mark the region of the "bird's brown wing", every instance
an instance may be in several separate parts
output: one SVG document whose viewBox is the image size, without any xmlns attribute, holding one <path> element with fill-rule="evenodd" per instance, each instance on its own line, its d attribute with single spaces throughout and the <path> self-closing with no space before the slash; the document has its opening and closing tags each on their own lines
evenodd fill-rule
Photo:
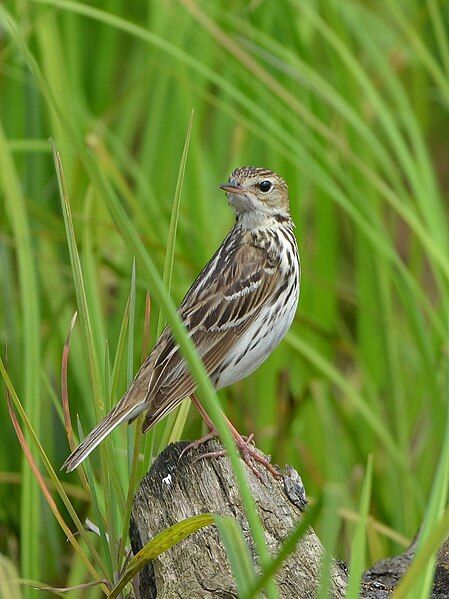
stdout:
<svg viewBox="0 0 449 599">
<path fill-rule="evenodd" d="M 271 256 L 261 248 L 252 246 L 243 236 L 250 233 L 234 232 L 227 239 L 199 276 L 187 293 L 179 309 L 179 313 L 202 360 L 208 374 L 212 377 L 241 336 L 255 320 L 263 307 L 270 303 L 279 286 L 281 276 Z M 149 406 L 143 426 L 145 432 L 195 390 L 196 385 L 176 342 L 167 327 L 161 336 L 150 357 L 154 358 L 152 362 L 151 380 L 148 385 L 147 401 Z M 135 380 L 136 390 L 140 387 L 138 374 Z"/>
<path fill-rule="evenodd" d="M 262 248 L 251 245 L 251 238 L 245 238 L 248 233 L 233 229 L 215 255 L 203 270 L 187 293 L 179 309 L 180 315 L 197 349 L 207 371 L 210 376 L 220 367 L 240 337 L 256 319 L 262 307 L 273 301 L 282 288 L 279 283 L 280 274 L 270 254 Z M 144 432 L 178 405 L 186 397 L 193 392 L 196 386 L 189 372 L 186 362 L 168 328 L 162 334 L 155 347 L 141 367 L 129 389 L 113 409 L 95 427 L 65 461 L 63 468 L 70 471 L 77 467 L 110 432 L 123 421 L 131 421 L 148 408 L 143 427 Z"/>
</svg>

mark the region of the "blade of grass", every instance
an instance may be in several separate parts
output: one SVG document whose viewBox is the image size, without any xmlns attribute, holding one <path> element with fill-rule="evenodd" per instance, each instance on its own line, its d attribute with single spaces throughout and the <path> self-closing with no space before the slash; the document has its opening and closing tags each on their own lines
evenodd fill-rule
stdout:
<svg viewBox="0 0 449 599">
<path fill-rule="evenodd" d="M 101 382 L 100 367 L 94 341 L 90 313 L 81 265 L 76 240 L 71 209 L 68 197 L 68 193 L 61 161 L 59 154 L 53 142 L 51 140 L 60 196 L 61 206 L 63 214 L 72 269 L 78 306 L 84 339 L 87 352 L 94 396 L 94 405 L 96 418 L 99 419 L 103 415 L 105 410 L 103 396 L 103 392 Z"/>
<path fill-rule="evenodd" d="M 134 377 L 134 348 L 135 326 L 136 287 L 136 268 L 135 259 L 134 257 L 132 266 L 129 299 L 129 316 L 128 333 L 127 356 L 127 388 L 130 385 Z M 133 456 L 136 442 L 136 434 L 133 435 L 132 431 L 128 426 L 127 434 L 128 470 L 132 469 Z M 137 447 L 140 451 L 140 442 Z"/>
<path fill-rule="evenodd" d="M 181 439 L 185 424 L 187 420 L 190 409 L 192 404 L 189 398 L 186 398 L 180 405 L 178 410 L 176 419 L 170 432 L 170 435 L 167 441 L 167 445 L 171 443 L 175 442 Z"/>
<path fill-rule="evenodd" d="M 371 497 L 373 470 L 373 457 L 371 453 L 368 458 L 365 477 L 362 489 L 359 514 L 359 520 L 354 535 L 351 547 L 351 551 L 347 592 L 347 599 L 355 599 L 359 598 L 362 576 L 365 566 L 366 542 L 367 526 Z"/>
<path fill-rule="evenodd" d="M 70 515 L 79 533 L 86 543 L 92 555 L 100 568 L 102 567 L 102 561 L 97 552 L 83 526 L 52 466 L 42 446 L 39 441 L 20 400 L 10 379 L 2 359 L 0 357 L 0 372 L 7 390 L 7 395 L 10 399 L 19 415 L 46 470 L 52 483 Z M 45 483 L 33 457 L 33 463 L 36 467 L 32 469 L 33 474 L 38 475 Z M 68 536 L 73 536 L 67 527 L 68 532 Z M 62 529 L 66 532 L 66 528 Z M 101 577 L 95 576 L 99 579 Z"/>
<path fill-rule="evenodd" d="M 176 240 L 182 191 L 193 124 L 194 110 L 192 110 L 190 116 L 188 124 L 182 153 L 178 173 L 171 214 L 164 262 L 163 279 L 163 283 L 169 294 L 171 288 Z M 177 421 L 179 415 L 185 416 L 185 409 L 181 412 L 178 410 L 167 417 L 164 432 L 161 442 L 158 449 L 159 454 L 163 448 Z M 152 458 L 150 450 L 152 445 L 148 440 L 145 445 L 143 469 L 146 473 Z M 156 336 L 158 338 L 164 326 L 164 315 L 160 309 L 157 323 Z"/>
<path fill-rule="evenodd" d="M 421 554 L 425 552 L 425 548 L 428 547 L 427 540 L 431 537 L 439 523 L 441 523 L 447 503 L 449 484 L 449 409 L 446 402 L 446 423 L 444 437 L 440 455 L 434 477 L 430 496 L 416 549 L 415 559 L 410 569 L 412 569 L 415 562 L 421 562 Z M 432 555 L 427 554 L 427 559 L 418 576 L 419 571 L 415 571 L 413 586 L 414 592 L 417 599 L 427 599 L 431 592 L 434 575 L 437 547 Z M 447 398 L 449 398 L 449 357 L 446 355 L 446 390 Z"/>
<path fill-rule="evenodd" d="M 72 215 L 64 173 L 59 153 L 52 142 L 55 167 L 57 176 L 59 193 L 66 231 L 70 257 L 73 273 L 78 306 L 81 316 L 82 327 L 88 356 L 94 399 L 94 410 L 97 422 L 105 414 L 104 394 L 104 384 L 100 372 L 99 348 L 95 342 L 95 337 L 91 323 L 91 306 L 88 301 L 81 264 L 77 247 Z M 105 497 L 108 520 L 112 525 L 113 520 L 112 509 L 115 504 L 113 489 L 119 491 L 120 498 L 120 483 L 117 470 L 114 466 L 112 455 L 106 448 L 111 446 L 111 439 L 108 437 L 100 449 L 101 471 L 107 478 L 108 484 L 112 485 Z"/>
<path fill-rule="evenodd" d="M 145 298 L 145 306 L 144 325 L 142 341 L 141 364 L 144 360 L 149 352 L 150 330 L 151 314 L 151 297 L 148 291 Z"/>
<path fill-rule="evenodd" d="M 70 586 L 71 587 L 54 587 L 37 581 L 21 580 L 21 584 L 26 584 L 40 591 L 48 592 L 57 596 L 65 598 L 65 593 L 76 591 L 89 589 L 98 586 L 104 582 L 108 581 L 93 581 Z"/>
<path fill-rule="evenodd" d="M 13 561 L 0 554 L 0 592 L 4 598 L 15 599 L 22 599 L 22 593 L 21 593 L 18 580 L 19 578 L 16 567 Z"/>
<path fill-rule="evenodd" d="M 112 368 L 110 393 L 108 409 L 111 409 L 116 401 L 121 367 L 123 366 L 128 329 L 129 325 L 130 303 L 130 298 L 128 297 L 125 307 L 119 332 L 117 341 L 115 354 Z"/>
<path fill-rule="evenodd" d="M 20 290 L 20 305 L 22 316 L 24 333 L 21 342 L 23 357 L 23 389 L 26 409 L 33 427 L 39 433 L 41 425 L 39 372 L 40 368 L 40 303 L 30 226 L 26 206 L 19 179 L 1 123 L 0 124 L 0 178 L 3 184 L 3 189 L 6 214 L 11 223 L 15 242 Z M 38 487 L 24 455 L 23 457 L 23 480 L 21 490 L 21 521 L 22 541 L 20 546 L 21 558 L 21 573 L 28 578 L 40 578 L 39 544 L 41 519 Z M 27 443 L 31 440 L 27 431 L 25 436 Z M 30 597 L 34 594 L 28 591 L 25 596 Z M 34 448 L 31 455 L 36 458 Z"/>
<path fill-rule="evenodd" d="M 70 449 L 73 451 L 76 446 L 76 443 L 74 439 L 70 413 L 70 407 L 68 395 L 68 386 L 67 381 L 68 363 L 70 348 L 70 338 L 76 322 L 77 315 L 77 311 L 75 311 L 70 324 L 69 329 L 63 349 L 61 369 L 61 397 L 66 433 Z"/>
<path fill-rule="evenodd" d="M 93 245 L 93 224 L 95 220 L 94 206 L 95 202 L 95 196 L 93 188 L 89 186 L 85 195 L 82 210 L 82 220 L 80 262 L 80 273 L 82 278 L 86 304 L 89 310 L 87 325 L 92 336 L 93 350 L 97 358 L 100 376 L 105 371 L 104 350 L 106 338 L 104 318 L 101 308 L 101 289 L 99 285 L 99 279 Z M 61 173 L 61 187 L 66 195 L 65 204 L 69 204 L 69 199 L 65 174 Z M 101 382 L 103 390 L 107 389 L 103 376 Z M 73 215 L 69 214 L 67 218 L 71 219 Z M 53 151 L 55 146 L 52 140 Z"/>
<path fill-rule="evenodd" d="M 338 484 L 328 483 L 323 492 L 323 510 L 322 539 L 324 550 L 320 571 L 318 599 L 325 599 L 330 596 L 331 573 L 339 531 L 341 526 L 341 522 L 338 514 L 340 505 L 342 500 L 342 491 Z"/>
<path fill-rule="evenodd" d="M 141 430 L 141 419 L 138 419 L 134 434 L 134 440 L 132 446 L 128 446 L 129 477 L 128 482 L 128 488 L 124 510 L 124 514 L 121 534 L 119 540 L 119 544 L 117 554 L 117 560 L 120 565 L 125 553 L 125 546 L 128 533 L 131 514 L 135 491 L 138 482 Z M 133 367 L 130 368 L 130 361 L 132 364 L 132 356 L 134 352 L 134 338 L 131 348 L 128 344 L 128 385 L 133 375 Z M 135 292 L 135 260 L 133 260 L 133 266 L 131 280 L 131 286 L 129 300 L 130 305 L 136 301 L 132 297 Z M 134 330 L 134 320 L 135 308 L 134 308 L 132 321 Z"/>
<path fill-rule="evenodd" d="M 217 527 L 228 557 L 237 587 L 239 596 L 244 597 L 255 583 L 256 577 L 256 571 L 246 542 L 241 528 L 237 521 L 233 518 L 214 515 L 214 522 Z"/>
<path fill-rule="evenodd" d="M 131 281 L 129 299 L 129 315 L 128 334 L 127 357 L 127 386 L 132 382 L 134 375 L 134 336 L 135 316 L 136 294 L 136 268 L 135 259 L 133 259 L 131 274 Z"/>
<path fill-rule="evenodd" d="M 242 599 L 253 599 L 259 596 L 267 581 L 273 577 L 289 555 L 293 552 L 297 544 L 306 533 L 309 528 L 313 526 L 322 509 L 322 499 L 320 496 L 315 504 L 304 513 L 302 518 L 295 527 L 283 543 L 276 556 L 269 561 L 263 569 L 259 577 L 246 593 L 242 597 Z"/>
<path fill-rule="evenodd" d="M 106 532 L 105 523 L 107 522 L 101 510 L 97 493 L 97 487 L 90 463 L 87 463 L 84 470 L 86 476 L 88 481 L 92 502 L 93 513 L 98 527 L 98 535 L 99 535 L 104 558 L 110 580 L 114 581 L 114 569 L 112 561 L 112 548 L 113 541 Z M 84 432 L 78 418 L 78 433 L 80 439 L 84 438 Z M 108 527 L 110 531 L 112 527 Z"/>
<path fill-rule="evenodd" d="M 423 571 L 427 571 L 429 564 L 433 562 L 434 556 L 442 544 L 449 534 L 449 509 L 446 509 L 442 517 L 429 533 L 419 552 L 416 556 L 411 566 L 391 596 L 391 599 L 405 599 L 411 597 L 418 597 L 415 594 L 416 585 L 422 576 Z M 426 599 L 430 596 L 427 593 Z M 425 596 L 420 594 L 421 598 Z M 414 595 L 410 595 L 411 591 Z"/>
<path fill-rule="evenodd" d="M 62 482 L 62 485 L 68 496 L 81 501 L 88 502 L 90 501 L 90 494 L 80 487 L 76 485 L 70 483 Z M 22 477 L 20 473 L 12 472 L 0 472 L 0 484 L 9 484 L 20 485 L 22 481 Z M 52 482 L 48 477 L 44 477 L 45 482 L 49 487 L 53 488 L 54 486 Z"/>
<path fill-rule="evenodd" d="M 214 516 L 211 514 L 200 514 L 202 515 L 193 516 L 175 524 L 158 534 L 141 549 L 131 560 L 121 578 L 108 596 L 109 599 L 115 599 L 126 585 L 146 564 L 153 560 L 161 554 L 195 532 L 204 527 L 214 523 Z"/>
<path fill-rule="evenodd" d="M 440 9 L 438 2 L 435 0 L 427 0 L 427 5 L 431 18 L 435 33 L 435 37 L 438 44 L 441 57 L 446 72 L 446 76 L 449 76 L 449 47 L 447 31 Z"/>
<path fill-rule="evenodd" d="M 394 541 L 399 546 L 405 549 L 411 545 L 411 539 L 403 535 L 379 521 L 370 516 L 369 521 L 370 526 L 376 531 L 376 533 Z M 355 511 L 344 508 L 340 508 L 339 514 L 343 520 L 357 524 L 359 522 L 360 518 L 359 514 Z"/>
<path fill-rule="evenodd" d="M 28 444 L 21 429 L 13 408 L 11 399 L 7 396 L 9 414 L 15 430 L 18 439 L 24 452 L 24 455 L 29 463 L 34 476 L 46 500 L 56 519 L 72 545 L 85 564 L 87 569 L 96 580 L 102 580 L 100 576 L 85 554 L 67 525 L 64 520 L 44 480 L 34 459 Z M 5 375 L 3 363 L 0 359 L 0 368 L 2 376 Z M 107 588 L 103 582 L 102 589 L 106 594 Z M 8 384 L 8 392 L 10 388 Z M 7 382 L 4 376 L 5 383 Z"/>
<path fill-rule="evenodd" d="M 362 415 L 370 427 L 376 434 L 383 443 L 389 453 L 391 458 L 402 468 L 406 468 L 404 461 L 403 455 L 397 447 L 392 437 L 385 427 L 384 424 L 370 408 L 360 394 L 332 365 L 308 344 L 297 336 L 294 332 L 289 332 L 286 337 L 286 341 L 293 349 L 297 351 L 310 362 L 332 382 L 337 386 L 352 403 Z"/>
<path fill-rule="evenodd" d="M 302 147 L 292 135 L 285 129 L 279 128 L 270 116 L 260 108 L 257 102 L 253 102 L 225 79 L 180 49 L 161 39 L 156 35 L 125 20 L 97 9 L 68 0 L 32 0 L 41 3 L 49 4 L 79 13 L 123 30 L 134 36 L 158 47 L 185 64 L 227 92 L 243 106 L 247 107 L 251 114 L 259 116 L 266 132 L 275 127 L 277 133 L 290 147 L 294 147 L 298 155 L 292 159 L 294 164 L 298 164 L 302 168 L 307 168 L 309 176 L 339 204 L 357 224 L 368 238 L 401 272 L 407 285 L 426 303 L 428 298 L 419 288 L 395 252 L 391 250 L 390 245 L 387 239 L 379 240 L 379 231 L 369 230 L 369 224 L 362 221 L 348 201 L 347 197 L 337 188 L 317 163 L 311 165 L 310 157 L 302 151 Z M 441 264 L 446 276 L 449 280 L 449 267 L 444 252 L 440 252 L 437 245 L 431 242 L 431 237 L 427 237 L 430 244 L 429 248 Z M 438 321 L 438 316 L 431 307 L 426 308 L 433 323 L 441 332 L 444 328 Z M 395 209 L 401 208 L 401 201 L 396 201 Z M 263 140 L 270 140 L 266 133 Z M 382 185 L 381 180 L 377 176 L 378 182 Z M 420 235 L 425 233 L 421 230 Z M 367 176 L 371 179 L 369 172 Z M 333 161 L 330 166 L 334 165 Z"/>
<path fill-rule="evenodd" d="M 61 368 L 61 399 L 63 412 L 64 424 L 70 449 L 73 451 L 76 447 L 71 420 L 70 411 L 70 405 L 69 401 L 67 376 L 68 372 L 68 364 L 70 349 L 70 338 L 76 322 L 77 315 L 77 311 L 75 311 L 70 324 L 63 350 Z M 84 472 L 80 472 L 80 479 L 84 489 L 89 492 L 89 485 Z"/>
<path fill-rule="evenodd" d="M 117 553 L 117 558 L 118 564 L 121 564 L 124 557 L 126 539 L 128 534 L 130 520 L 135 491 L 139 478 L 140 439 L 141 433 L 141 428 L 138 423 L 136 429 L 128 486 L 128 491 L 126 500 L 122 531 L 119 541 L 119 545 Z M 145 300 L 145 306 L 144 329 L 142 344 L 142 351 L 141 360 L 142 364 L 148 354 L 150 327 L 151 302 L 148 291 Z"/>
<path fill-rule="evenodd" d="M 174 195 L 169 228 L 165 255 L 162 282 L 170 294 L 173 271 L 174 258 L 176 242 L 176 238 L 183 185 L 191 136 L 192 132 L 194 113 L 193 108 L 189 119 L 177 177 L 176 186 Z M 157 323 L 156 338 L 160 335 L 165 323 L 164 313 L 160 310 Z"/>
</svg>

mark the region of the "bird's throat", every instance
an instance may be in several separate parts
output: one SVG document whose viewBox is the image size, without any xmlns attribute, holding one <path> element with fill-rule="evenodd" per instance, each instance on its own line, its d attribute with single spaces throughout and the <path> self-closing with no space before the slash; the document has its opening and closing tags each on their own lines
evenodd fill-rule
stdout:
<svg viewBox="0 0 449 599">
<path fill-rule="evenodd" d="M 272 214 L 253 210 L 238 213 L 236 219 L 236 224 L 246 229 L 251 230 L 265 228 L 270 228 L 279 226 L 279 224 L 285 224 L 292 223 L 290 215 L 286 212 L 273 212 Z"/>
</svg>

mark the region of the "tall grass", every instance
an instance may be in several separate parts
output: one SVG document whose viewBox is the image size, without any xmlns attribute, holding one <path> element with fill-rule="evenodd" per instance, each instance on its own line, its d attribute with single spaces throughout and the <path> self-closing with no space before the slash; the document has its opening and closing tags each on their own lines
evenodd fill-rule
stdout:
<svg viewBox="0 0 449 599">
<path fill-rule="evenodd" d="M 232 3 L 189 0 L 127 4 L 111 0 L 97 4 L 63 0 L 8 1 L 0 12 L 4 34 L 0 57 L 0 329 L 2 345 L 8 343 L 8 362 L 2 370 L 24 434 L 21 450 L 4 400 L 0 404 L 3 426 L 0 441 L 0 552 L 3 556 L 2 589 L 15 567 L 22 577 L 60 587 L 112 578 L 123 564 L 130 499 L 141 474 L 136 451 L 144 446 L 148 462 L 171 439 L 196 437 L 202 432 L 199 418 L 191 411 L 160 424 L 144 441 L 123 426 L 89 459 L 84 476 L 55 474 L 69 451 L 60 401 L 60 377 L 63 348 L 75 309 L 80 314 L 70 339 L 67 392 L 75 435 L 84 434 L 124 391 L 148 341 L 143 322 L 149 318 L 150 347 L 165 319 L 174 326 L 202 385 L 203 398 L 230 446 L 214 396 L 176 320 L 174 307 L 232 224 L 232 215 L 218 186 L 234 167 L 245 164 L 267 165 L 284 176 L 289 185 L 303 268 L 300 308 L 287 339 L 252 377 L 218 394 L 222 406 L 240 431 L 255 432 L 258 446 L 281 464 L 288 463 L 300 470 L 310 497 L 323 497 L 315 526 L 331 551 L 352 564 L 350 595 L 357 596 L 359 571 L 378 558 L 399 552 L 424 521 L 425 532 L 411 584 L 424 598 L 430 586 L 435 542 L 446 531 L 447 472 L 447 323 L 449 303 L 449 247 L 446 168 L 449 89 L 448 17 L 439 2 L 335 0 Z M 235 451 L 231 456 L 265 571 L 264 584 L 270 580 L 276 561 L 270 561 Z M 99 536 L 83 532 L 78 548 L 67 544 L 59 515 L 72 531 L 88 516 L 98 526 Z M 227 547 L 240 547 L 238 532 L 231 528 L 222 534 Z M 88 587 L 73 596 L 100 597 L 102 587 Z M 59 152 L 55 169 L 49 137 Z M 36 480 L 26 455 L 43 476 Z M 23 597 L 38 593 L 22 585 Z M 20 420 L 21 404 L 30 424 Z M 276 597 L 275 586 L 268 584 L 267 593 Z"/>
</svg>

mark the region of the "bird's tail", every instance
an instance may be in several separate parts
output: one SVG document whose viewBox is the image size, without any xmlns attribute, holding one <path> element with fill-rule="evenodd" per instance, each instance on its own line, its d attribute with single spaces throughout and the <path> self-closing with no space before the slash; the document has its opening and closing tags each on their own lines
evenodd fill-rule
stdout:
<svg viewBox="0 0 449 599">
<path fill-rule="evenodd" d="M 103 440 L 106 436 L 116 428 L 119 424 L 125 420 L 130 420 L 135 417 L 147 408 L 148 404 L 144 401 L 137 405 L 130 405 L 126 403 L 119 402 L 115 408 L 101 420 L 99 424 L 90 432 L 75 450 L 71 453 L 60 469 L 70 472 L 83 462 L 89 455 Z"/>
</svg>

